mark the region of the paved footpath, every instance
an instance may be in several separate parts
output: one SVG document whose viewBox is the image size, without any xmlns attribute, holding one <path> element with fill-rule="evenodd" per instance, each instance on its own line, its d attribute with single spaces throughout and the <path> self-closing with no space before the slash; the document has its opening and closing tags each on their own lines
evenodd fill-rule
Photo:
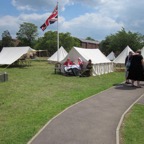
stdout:
<svg viewBox="0 0 144 144">
<path fill-rule="evenodd" d="M 142 83 L 142 88 L 131 87 L 131 86 L 123 84 L 119 84 L 107 90 L 93 96 L 74 105 L 67 109 L 63 112 L 54 118 L 43 127 L 38 134 L 31 139 L 28 143 L 29 144 L 116 144 L 117 140 L 117 137 L 116 130 L 118 126 L 123 113 L 125 113 L 130 106 L 135 103 L 135 102 L 144 104 L 144 83 Z"/>
</svg>

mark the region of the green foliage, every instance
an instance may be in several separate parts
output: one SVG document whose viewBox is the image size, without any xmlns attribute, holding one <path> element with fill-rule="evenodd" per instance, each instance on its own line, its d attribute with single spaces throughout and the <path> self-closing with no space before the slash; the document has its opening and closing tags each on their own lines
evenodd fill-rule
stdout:
<svg viewBox="0 0 144 144">
<path fill-rule="evenodd" d="M 35 44 L 35 49 L 37 49 L 48 50 L 49 54 L 49 56 L 56 52 L 57 50 L 57 32 L 53 31 L 55 32 L 51 31 L 49 31 L 45 33 L 44 36 L 44 37 L 39 38 L 37 41 L 36 46 Z M 78 39 L 71 36 L 70 33 L 59 33 L 59 47 L 63 46 L 64 47 L 66 51 L 68 51 L 74 46 L 80 46 L 80 41 Z"/>
<path fill-rule="evenodd" d="M 100 48 L 106 55 L 110 53 L 111 51 L 115 52 L 116 55 L 118 55 L 127 45 L 135 51 L 142 48 L 144 44 L 144 36 L 142 36 L 142 35 L 138 33 L 133 33 L 129 31 L 127 33 L 123 27 L 122 30 L 117 32 L 116 34 L 111 34 L 111 35 L 106 37 L 106 39 L 101 42 Z"/>
<path fill-rule="evenodd" d="M 10 32 L 7 30 L 2 33 L 2 38 L 8 37 L 11 38 Z"/>
<path fill-rule="evenodd" d="M 38 35 L 38 31 L 37 26 L 34 25 L 36 24 L 28 23 L 24 22 L 24 23 L 20 25 L 20 28 L 18 32 L 16 33 L 17 37 L 20 41 L 19 45 L 17 46 L 30 46 L 35 49 L 39 50 L 39 49 L 43 50 L 47 50 L 49 55 L 50 56 L 57 51 L 57 32 L 55 31 L 49 31 L 45 33 L 43 37 L 38 37 L 40 38 L 36 39 Z M 124 28 L 121 29 L 121 30 L 114 34 L 112 34 L 106 37 L 104 41 L 103 39 L 100 44 L 100 48 L 102 52 L 106 55 L 108 55 L 112 50 L 117 56 L 127 45 L 129 46 L 135 51 L 142 48 L 144 45 L 144 36 L 139 33 L 134 33 L 130 31 L 126 32 Z M 69 52 L 73 46 L 74 46 L 80 47 L 80 41 L 78 38 L 72 37 L 70 33 L 68 32 L 64 33 L 59 33 L 59 47 L 63 46 L 67 52 Z M 12 39 L 9 32 L 5 30 L 3 36 L 5 36 L 1 43 L 0 44 L 0 50 L 1 50 L 3 46 L 13 46 L 13 43 L 11 43 L 11 39 Z M 96 41 L 93 38 L 89 37 L 87 37 L 86 40 Z"/>
<path fill-rule="evenodd" d="M 49 31 L 45 33 L 44 36 L 45 37 L 42 37 L 38 38 L 38 39 L 35 46 L 34 45 L 35 49 L 39 50 L 38 49 L 44 50 L 48 50 L 49 54 L 50 55 L 56 51 L 57 51 L 57 33 L 55 32 Z"/>
<path fill-rule="evenodd" d="M 76 38 L 71 36 L 71 34 L 67 32 L 68 33 L 60 33 L 60 45 L 64 47 L 67 51 L 72 50 L 70 49 L 74 46 L 80 46 L 80 41 Z"/>
<path fill-rule="evenodd" d="M 39 129 L 47 123 L 54 116 L 62 111 L 69 106 L 79 101 L 95 94 L 112 86 L 117 83 L 121 83 L 124 79 L 124 73 L 120 72 L 121 73 L 111 73 L 99 76 L 91 77 L 87 78 L 71 77 L 67 77 L 58 74 L 54 74 L 54 65 L 46 63 L 48 61 L 38 61 L 36 60 L 32 62 L 30 67 L 19 68 L 19 67 L 8 68 L 5 70 L 8 74 L 9 78 L 7 82 L 0 83 L 0 144 L 25 144 L 31 139 L 33 135 L 37 133 Z M 5 69 L 0 68 L 1 73 Z"/>
<path fill-rule="evenodd" d="M 20 46 L 29 46 L 33 47 L 33 42 L 36 38 L 38 35 L 37 30 L 37 26 L 33 25 L 35 24 L 29 23 L 24 22 L 24 23 L 20 25 L 20 28 L 18 32 L 16 33 L 17 37 L 20 41 L 19 47 Z"/>
<path fill-rule="evenodd" d="M 12 42 L 12 38 L 9 31 L 7 30 L 2 33 L 2 37 L 1 46 L 3 47 L 7 47 L 14 46 Z"/>
</svg>

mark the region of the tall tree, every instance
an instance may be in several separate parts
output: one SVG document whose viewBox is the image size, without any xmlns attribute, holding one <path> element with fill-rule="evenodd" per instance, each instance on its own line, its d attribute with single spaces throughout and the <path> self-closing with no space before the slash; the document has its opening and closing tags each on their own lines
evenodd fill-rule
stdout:
<svg viewBox="0 0 144 144">
<path fill-rule="evenodd" d="M 73 46 L 75 46 L 79 47 L 80 46 L 80 42 L 77 38 L 70 36 L 72 35 L 68 32 L 66 33 L 60 33 L 60 46 L 62 46 L 68 51 L 70 51 Z"/>
<path fill-rule="evenodd" d="M 3 32 L 2 35 L 2 42 L 1 43 L 2 47 L 7 47 L 14 46 L 14 44 L 12 42 L 12 38 L 9 31 L 7 30 Z"/>
<path fill-rule="evenodd" d="M 142 48 L 144 44 L 144 36 L 140 35 L 142 34 L 137 33 L 133 33 L 130 31 L 126 32 L 124 28 L 122 28 L 120 32 L 119 30 L 116 34 L 113 34 L 109 36 L 107 36 L 105 40 L 102 41 L 100 45 L 100 49 L 107 55 L 108 54 L 112 51 L 113 51 L 118 55 L 127 45 L 135 51 Z"/>
<path fill-rule="evenodd" d="M 25 46 L 29 46 L 33 47 L 33 44 L 35 40 L 38 35 L 37 26 L 31 23 L 27 23 L 25 21 L 24 23 L 20 25 L 20 29 L 19 30 L 16 34 L 18 39 L 20 40 L 20 44 L 18 45 Z"/>
<path fill-rule="evenodd" d="M 36 46 L 35 44 L 35 49 L 49 50 L 48 51 L 50 57 L 54 52 L 58 51 L 57 50 L 57 32 L 53 31 L 55 32 L 51 31 L 49 31 L 45 33 L 44 36 L 44 37 L 39 38 L 37 41 Z M 74 46 L 80 46 L 80 41 L 77 39 L 73 37 L 72 37 L 70 33 L 59 33 L 59 47 L 62 46 L 64 47 L 66 51 L 68 51 Z"/>
</svg>

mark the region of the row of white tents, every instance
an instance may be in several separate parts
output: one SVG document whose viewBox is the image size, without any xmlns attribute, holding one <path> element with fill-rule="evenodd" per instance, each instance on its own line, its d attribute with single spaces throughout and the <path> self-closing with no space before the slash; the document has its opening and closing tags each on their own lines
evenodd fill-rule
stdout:
<svg viewBox="0 0 144 144">
<path fill-rule="evenodd" d="M 94 65 L 93 68 L 93 74 L 94 76 L 103 74 L 111 72 L 113 72 L 113 63 L 98 49 L 87 49 L 75 47 L 74 46 L 68 54 L 63 47 L 62 47 L 47 60 L 52 61 L 56 61 L 57 59 L 57 54 L 59 54 L 59 62 L 63 63 L 68 58 L 69 58 L 73 61 L 77 60 L 80 57 L 83 61 L 85 66 L 86 65 L 87 65 L 88 60 L 91 59 Z M 33 49 L 29 47 L 4 47 L 0 53 L 0 65 L 10 65 L 20 58 L 21 58 L 21 56 L 32 51 L 33 51 Z"/>
<path fill-rule="evenodd" d="M 77 58 L 81 58 L 84 63 L 84 66 L 86 66 L 88 62 L 89 59 L 91 59 L 93 64 L 93 76 L 104 74 L 108 73 L 113 72 L 113 63 L 98 49 L 87 49 L 83 48 L 75 47 L 72 48 L 69 53 L 65 52 L 64 48 L 62 47 L 49 58 L 48 59 L 49 62 L 54 61 L 52 62 L 57 62 L 57 58 L 59 58 L 59 61 L 62 65 L 68 58 L 72 61 L 75 62 L 79 59 Z M 61 71 L 64 72 L 63 67 L 61 67 Z M 60 55 L 61 54 L 63 55 Z"/>
<path fill-rule="evenodd" d="M 125 63 L 125 59 L 126 57 L 129 53 L 130 51 L 134 52 L 133 51 L 129 46 L 125 46 L 127 47 L 116 57 L 113 51 L 106 57 L 99 49 L 87 49 L 75 47 L 72 48 L 68 54 L 63 47 L 62 47 L 49 58 L 48 59 L 49 63 L 51 61 L 57 62 L 58 57 L 59 57 L 59 61 L 60 63 L 64 63 L 65 62 L 67 58 L 69 58 L 73 61 L 76 61 L 79 57 L 83 60 L 85 64 L 87 63 L 89 59 L 91 59 L 94 65 L 93 68 L 93 74 L 94 76 L 103 74 L 111 72 L 113 72 L 113 64 L 123 64 Z M 141 52 L 144 58 L 144 46 L 141 51 Z"/>
<path fill-rule="evenodd" d="M 125 59 L 126 57 L 129 53 L 130 51 L 134 52 L 133 51 L 129 46 L 125 46 L 127 47 L 116 57 L 114 52 L 113 51 L 108 55 L 106 56 L 108 60 L 113 61 L 113 63 L 119 64 L 123 64 L 125 63 Z M 68 57 L 72 57 L 70 56 L 74 54 L 70 54 L 72 53 L 70 50 L 69 55 L 66 50 L 61 46 L 58 51 L 57 51 L 49 58 L 48 59 L 49 62 L 57 62 L 59 57 L 59 62 L 61 62 L 64 58 L 65 60 L 66 55 Z M 74 47 L 72 50 L 76 48 L 77 52 L 78 51 L 80 58 L 82 54 L 83 56 L 83 53 L 85 53 L 81 51 L 86 51 L 86 53 L 89 53 L 89 51 L 93 51 L 91 52 L 94 53 L 95 57 L 94 55 L 94 61 L 95 59 L 99 64 L 99 59 L 98 61 L 96 56 L 99 56 L 98 52 L 97 52 L 93 49 L 94 50 L 90 49 L 86 49 L 88 50 L 81 48 L 80 47 L 80 52 L 78 48 Z M 144 58 L 144 46 L 141 50 L 142 55 Z M 89 58 L 92 57 L 93 57 L 92 53 Z M 87 57 L 86 54 L 84 54 L 85 56 L 82 57 Z M 102 63 L 101 60 L 100 63 Z M 73 57 L 72 59 L 74 59 Z"/>
<path fill-rule="evenodd" d="M 107 57 L 107 58 L 117 64 L 117 63 L 120 64 L 124 64 L 125 63 L 125 59 L 126 57 L 129 53 L 130 51 L 134 52 L 133 51 L 129 46 L 126 46 L 126 47 L 116 58 L 114 52 L 112 51 Z M 141 50 L 141 54 L 144 58 L 144 46 Z"/>
<path fill-rule="evenodd" d="M 60 60 L 58 62 L 63 63 L 68 58 L 69 58 L 73 61 L 76 61 L 79 57 L 83 60 L 85 65 L 86 65 L 89 59 L 91 59 L 94 65 L 93 68 L 93 74 L 94 76 L 104 74 L 111 72 L 113 72 L 113 64 L 124 64 L 126 56 L 129 54 L 129 51 L 133 51 L 128 45 L 115 59 L 115 56 L 113 52 L 109 53 L 111 54 L 106 57 L 99 49 L 87 49 L 83 48 L 75 47 L 72 48 L 69 53 L 61 46 L 58 50 L 57 52 L 56 52 L 49 58 L 48 59 L 49 62 L 57 62 L 58 59 Z M 0 53 L 0 65 L 10 65 L 20 58 L 23 55 L 27 53 L 32 52 L 35 50 L 29 47 L 4 47 Z M 141 51 L 144 58 L 144 46 Z"/>
</svg>

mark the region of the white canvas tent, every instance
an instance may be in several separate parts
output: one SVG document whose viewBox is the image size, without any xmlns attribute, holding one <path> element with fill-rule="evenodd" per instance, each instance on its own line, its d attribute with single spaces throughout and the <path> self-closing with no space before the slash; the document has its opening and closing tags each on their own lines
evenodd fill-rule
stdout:
<svg viewBox="0 0 144 144">
<path fill-rule="evenodd" d="M 134 52 L 133 51 L 128 45 L 115 59 L 113 62 L 117 64 L 124 64 L 125 63 L 125 59 L 126 57 L 129 53 L 130 51 Z"/>
<path fill-rule="evenodd" d="M 62 61 L 67 55 L 68 54 L 66 50 L 61 46 L 50 58 L 48 58 L 49 63 L 50 62 L 55 62 Z M 59 60 L 58 61 L 58 59 L 59 59 Z"/>
<path fill-rule="evenodd" d="M 73 61 L 78 61 L 76 60 L 80 57 L 83 60 L 84 64 L 84 66 L 86 66 L 89 59 L 91 59 L 93 64 L 93 76 L 104 74 L 108 73 L 113 72 L 113 63 L 98 49 L 87 49 L 83 48 L 73 47 L 68 54 L 65 59 L 61 61 L 62 65 L 67 59 L 68 58 L 69 58 Z"/>
<path fill-rule="evenodd" d="M 33 49 L 27 46 L 28 47 L 3 47 L 3 48 L 0 54 L 0 65 L 10 65 L 20 58 L 21 56 L 31 51 L 33 51 Z"/>
<path fill-rule="evenodd" d="M 141 50 L 141 54 L 143 57 L 144 59 L 144 46 Z"/>
<path fill-rule="evenodd" d="M 113 51 L 108 55 L 107 54 L 107 58 L 112 61 L 115 59 L 115 55 Z"/>
</svg>

